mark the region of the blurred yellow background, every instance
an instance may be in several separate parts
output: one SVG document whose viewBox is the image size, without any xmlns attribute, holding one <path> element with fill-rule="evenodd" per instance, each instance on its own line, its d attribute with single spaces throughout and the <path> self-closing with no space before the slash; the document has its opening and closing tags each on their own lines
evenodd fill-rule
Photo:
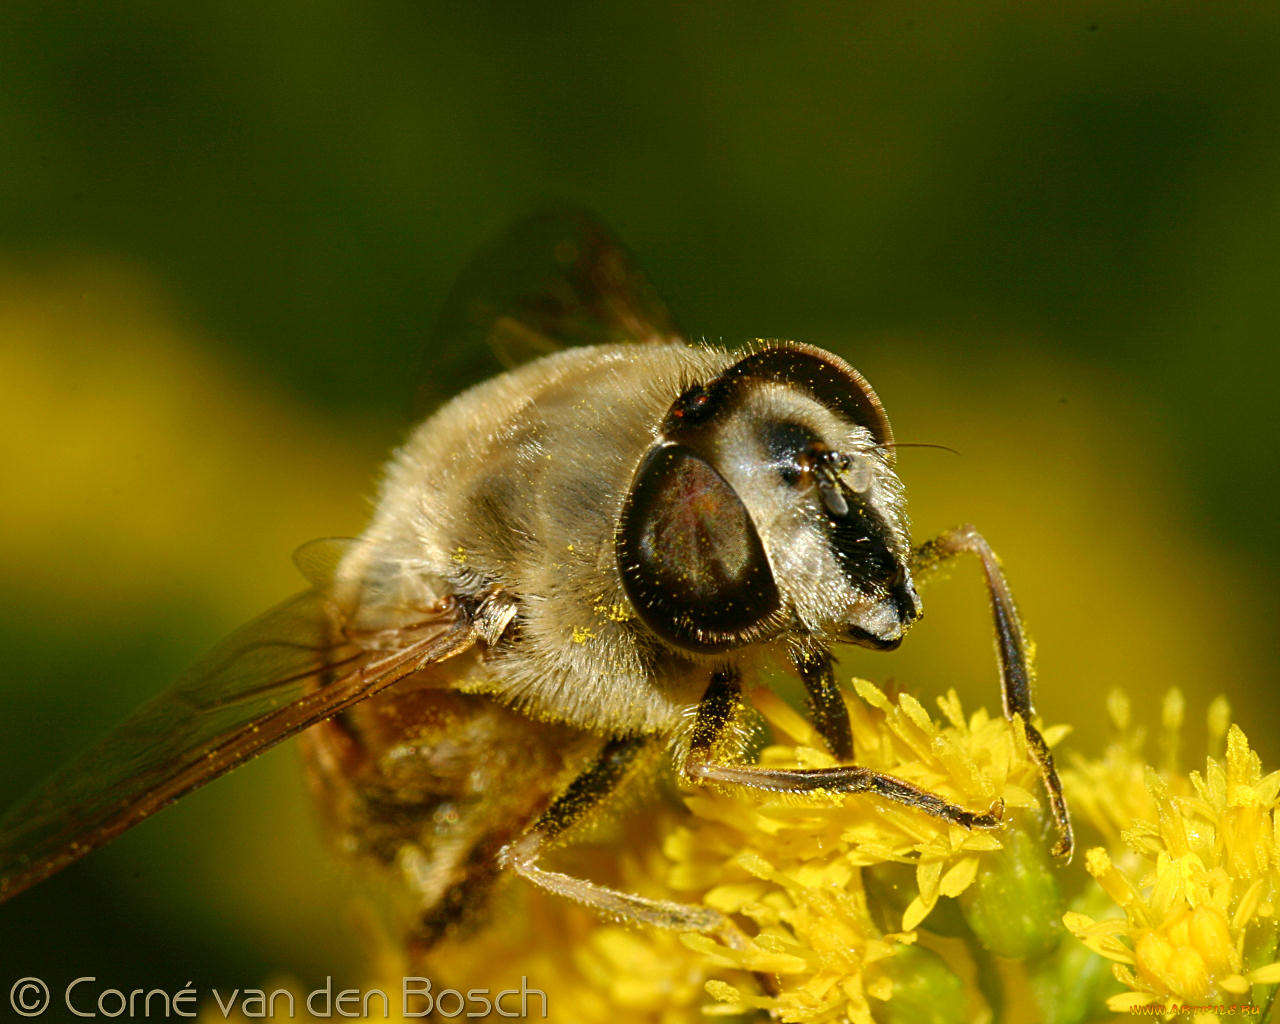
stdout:
<svg viewBox="0 0 1280 1024">
<path fill-rule="evenodd" d="M 1002 557 L 1039 652 L 1039 709 L 1089 751 L 1103 742 L 1105 692 L 1124 685 L 1147 712 L 1168 685 L 1185 689 L 1192 718 L 1223 691 L 1269 764 L 1275 767 L 1277 550 L 1273 540 L 1280 265 L 1280 79 L 1274 70 L 1280 15 L 1272 5 L 1023 4 L 562 5 L 357 3 L 48 5 L 18 0 L 0 12 L 0 511 L 0 630 L 8 656 L 0 677 L 0 796 L 9 801 L 167 681 L 225 631 L 301 585 L 288 556 L 304 540 L 359 531 L 384 453 L 402 434 L 430 323 L 475 245 L 548 195 L 593 207 L 628 243 L 694 338 L 794 337 L 841 351 L 876 385 L 902 441 L 945 443 L 961 454 L 905 448 L 900 459 L 919 539 L 961 520 L 977 523 Z M 356 968 L 343 883 L 317 839 L 292 749 L 284 748 L 204 791 L 0 910 L 0 944 L 14 977 L 96 975 L 116 986 L 251 985 L 282 971 L 312 982 Z M 896 679 L 927 700 L 955 685 L 969 704 L 999 702 L 990 630 L 977 571 L 966 569 L 925 591 L 926 619 L 895 655 L 849 651 L 841 672 Z"/>
</svg>

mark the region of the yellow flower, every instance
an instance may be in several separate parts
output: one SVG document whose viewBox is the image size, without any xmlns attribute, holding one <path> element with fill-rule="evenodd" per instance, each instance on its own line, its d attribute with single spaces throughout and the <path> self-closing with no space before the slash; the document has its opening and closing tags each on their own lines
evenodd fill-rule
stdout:
<svg viewBox="0 0 1280 1024">
<path fill-rule="evenodd" d="M 1164 705 L 1165 770 L 1143 767 L 1138 751 L 1142 739 L 1128 729 L 1126 705 L 1113 698 L 1112 718 L 1125 733 L 1099 762 L 1081 764 L 1064 778 L 1073 804 L 1106 836 L 1110 850 L 1099 847 L 1088 851 L 1085 867 L 1123 915 L 1100 919 L 1081 913 L 1067 914 L 1065 925 L 1093 951 L 1114 962 L 1113 974 L 1128 989 L 1107 1001 L 1115 1012 L 1152 1005 L 1168 1008 L 1261 1005 L 1280 978 L 1277 950 L 1277 891 L 1280 887 L 1280 822 L 1277 818 L 1280 773 L 1263 774 L 1259 760 L 1238 725 L 1226 729 L 1226 750 L 1222 758 L 1208 757 L 1204 773 L 1179 774 L 1176 770 L 1176 735 L 1181 725 L 1181 697 L 1173 692 Z M 1224 703 L 1216 703 L 1210 713 L 1210 733 L 1216 747 L 1228 717 Z"/>
<path fill-rule="evenodd" d="M 747 1024 L 769 1019 L 800 1024 L 951 1024 L 1037 1021 L 1046 1024 L 1090 1024 L 1130 1010 L 1208 1022 L 1234 1006 L 1236 1015 L 1260 1014 L 1279 982 L 1277 888 L 1280 884 L 1280 773 L 1266 774 L 1222 700 L 1210 708 L 1211 756 L 1203 773 L 1180 773 L 1177 764 L 1185 709 L 1178 693 L 1165 698 L 1154 768 L 1141 752 L 1145 738 L 1121 695 L 1108 702 L 1117 737 L 1100 759 L 1076 758 L 1064 778 L 1082 835 L 1093 831 L 1100 843 L 1071 866 L 1053 861 L 1035 764 L 1025 748 L 1022 729 L 981 709 L 966 716 L 953 693 L 940 700 L 938 721 L 911 695 L 891 697 L 869 683 L 857 682 L 847 700 L 859 763 L 900 777 L 975 811 L 1004 800 L 1006 818 L 997 829 L 969 830 L 873 796 L 828 794 L 806 799 L 727 789 L 686 791 L 682 803 L 602 826 L 591 842 L 564 853 L 583 874 L 643 895 L 702 904 L 730 916 L 739 931 L 731 939 L 602 923 L 586 910 L 516 882 L 501 891 L 489 930 L 431 951 L 425 964 L 410 962 L 394 941 L 382 943 L 371 973 L 382 990 L 398 994 L 403 975 L 430 975 L 436 986 L 464 992 L 527 982 L 546 994 L 549 1020 L 588 1024 L 692 1024 L 713 1015 Z M 833 763 L 808 721 L 769 690 L 751 696 L 773 738 L 757 759 L 769 766 L 827 767 Z M 1059 885 L 1074 898 L 1066 914 Z M 1051 743 L 1065 732 L 1046 730 Z"/>
<path fill-rule="evenodd" d="M 781 1021 L 948 1024 L 981 1018 L 992 1000 L 979 981 L 982 938 L 1040 952 L 1058 945 L 1061 907 L 1048 862 L 1047 837 L 1036 812 L 1038 775 L 1019 728 L 982 710 L 966 717 L 954 693 L 941 700 L 942 725 L 912 696 L 889 697 L 868 682 L 846 697 L 861 764 L 897 776 L 979 812 L 1003 800 L 1007 821 L 995 830 L 969 830 L 874 796 L 852 795 L 800 799 L 760 793 L 698 789 L 684 794 L 685 811 L 675 806 L 613 825 L 595 844 L 572 850 L 575 870 L 645 895 L 705 904 L 731 916 L 741 928 L 740 943 L 601 922 L 584 909 L 514 882 L 501 895 L 488 931 L 432 951 L 425 964 L 412 964 L 385 941 L 370 972 L 380 989 L 398 993 L 401 976 L 422 974 L 459 991 L 516 983 L 522 976 L 547 993 L 550 1020 L 589 1024 L 692 1024 L 710 1013 L 755 1022 L 765 1010 Z M 768 690 L 751 696 L 777 741 L 759 755 L 768 766 L 824 767 L 834 763 L 807 720 Z M 1012 994 L 1006 1010 L 1029 997 Z"/>
<path fill-rule="evenodd" d="M 917 699 L 904 693 L 893 700 L 869 682 L 854 681 L 858 699 L 847 699 L 860 764 L 898 777 L 978 812 L 1002 801 L 1009 824 L 997 830 L 968 829 L 876 797 L 833 794 L 821 802 L 738 791 L 699 791 L 684 798 L 694 817 L 674 830 L 663 847 L 673 863 L 668 882 L 679 896 L 697 892 L 704 903 L 753 926 L 737 948 L 706 936 L 685 936 L 685 944 L 714 964 L 772 976 L 776 992 L 710 979 L 707 991 L 728 1009 L 766 1008 L 782 1021 L 870 1021 L 892 1013 L 909 985 L 900 966 L 910 961 L 914 975 L 932 975 L 932 1015 L 903 1019 L 965 1020 L 964 1008 L 984 998 L 954 970 L 914 943 L 958 957 L 941 937 L 923 931 L 940 902 L 960 899 L 961 918 L 996 941 L 1039 950 L 1056 942 L 1060 910 L 1039 827 L 1036 766 L 1027 752 L 1022 730 L 981 710 L 966 718 L 954 692 L 938 702 L 946 724 L 936 723 Z M 809 722 L 771 692 L 761 690 L 751 700 L 780 742 L 763 750 L 759 762 L 774 767 L 827 767 L 834 764 Z M 1012 878 L 1017 892 L 990 916 L 962 899 L 971 888 L 994 891 Z M 1009 839 L 1016 834 L 1028 840 L 1008 862 Z M 1055 743 L 1066 730 L 1052 729 L 1047 738 Z M 992 923 L 1014 922 L 1005 933 Z"/>
</svg>

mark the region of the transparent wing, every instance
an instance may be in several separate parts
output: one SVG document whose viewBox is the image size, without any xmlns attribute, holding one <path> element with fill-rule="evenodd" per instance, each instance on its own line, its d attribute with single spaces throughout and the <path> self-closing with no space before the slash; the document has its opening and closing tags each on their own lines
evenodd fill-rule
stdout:
<svg viewBox="0 0 1280 1024">
<path fill-rule="evenodd" d="M 612 233 L 587 212 L 564 206 L 543 210 L 517 223 L 484 246 L 459 278 L 446 301 L 432 338 L 415 410 L 420 416 L 456 389 L 564 347 L 615 342 L 641 343 L 676 339 L 683 336 L 659 296 Z"/>
<path fill-rule="evenodd" d="M 280 741 L 372 695 L 421 666 L 459 653 L 474 642 L 472 630 L 454 601 L 445 601 L 402 628 L 357 637 L 341 629 L 331 602 L 322 589 L 309 590 L 284 603 L 238 630 L 189 670 L 172 689 L 143 706 L 133 716 L 46 781 L 29 798 L 0 817 L 0 901 L 48 877 L 189 792 L 231 770 Z"/>
</svg>

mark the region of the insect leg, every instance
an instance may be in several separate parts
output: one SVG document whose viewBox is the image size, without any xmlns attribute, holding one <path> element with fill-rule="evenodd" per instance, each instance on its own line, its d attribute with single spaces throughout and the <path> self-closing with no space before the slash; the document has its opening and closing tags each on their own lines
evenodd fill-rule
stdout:
<svg viewBox="0 0 1280 1024">
<path fill-rule="evenodd" d="M 842 761 L 852 760 L 854 755 L 852 731 L 847 707 L 835 682 L 832 657 L 828 650 L 797 649 L 792 651 L 791 660 L 805 687 L 809 717 L 835 758 Z"/>
<path fill-rule="evenodd" d="M 995 827 L 1001 820 L 1004 805 L 997 801 L 985 814 L 970 811 L 898 778 L 856 765 L 811 769 L 799 768 L 781 769 L 723 764 L 716 761 L 716 744 L 742 705 L 739 676 L 733 671 L 719 671 L 713 674 L 711 682 L 697 710 L 684 774 L 695 783 L 719 783 L 790 794 L 802 794 L 817 791 L 843 793 L 873 793 L 965 827 Z"/>
<path fill-rule="evenodd" d="M 918 579 L 926 577 L 940 564 L 962 554 L 974 554 L 981 562 L 993 612 L 1005 715 L 1011 719 L 1016 714 L 1020 717 L 1029 748 L 1039 768 L 1059 835 L 1053 851 L 1057 856 L 1070 858 L 1074 844 L 1072 826 L 1061 784 L 1048 746 L 1032 720 L 1035 715 L 1031 691 L 1031 667 L 1027 644 L 1015 604 L 997 558 L 986 541 L 972 525 L 965 525 L 948 531 L 916 549 L 912 558 L 912 568 Z"/>
<path fill-rule="evenodd" d="M 540 867 L 538 860 L 568 830 L 595 811 L 626 778 L 641 752 L 654 749 L 657 742 L 654 737 L 643 736 L 610 740 L 596 761 L 574 781 L 538 818 L 523 835 L 503 848 L 497 857 L 500 867 L 512 870 L 543 889 L 585 905 L 602 914 L 678 930 L 706 932 L 726 932 L 733 928 L 727 918 L 713 910 L 643 897 Z"/>
</svg>

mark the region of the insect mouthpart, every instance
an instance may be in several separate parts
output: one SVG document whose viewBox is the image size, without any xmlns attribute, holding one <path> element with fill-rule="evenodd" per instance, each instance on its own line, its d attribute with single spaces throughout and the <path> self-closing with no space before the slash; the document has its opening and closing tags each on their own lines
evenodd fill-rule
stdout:
<svg viewBox="0 0 1280 1024">
<path fill-rule="evenodd" d="M 810 451 L 812 478 L 827 516 L 827 536 L 846 578 L 864 598 L 851 609 L 845 632 L 850 641 L 878 650 L 892 650 L 900 644 L 908 629 L 921 616 L 921 605 L 894 531 L 871 495 L 872 463 L 867 457 L 826 450 L 818 452 Z"/>
<path fill-rule="evenodd" d="M 885 597 L 860 611 L 855 620 L 847 624 L 846 637 L 858 645 L 877 650 L 892 650 L 897 648 L 909 629 L 922 615 L 922 607 L 913 583 L 906 571 L 901 571 L 899 576 Z"/>
</svg>

